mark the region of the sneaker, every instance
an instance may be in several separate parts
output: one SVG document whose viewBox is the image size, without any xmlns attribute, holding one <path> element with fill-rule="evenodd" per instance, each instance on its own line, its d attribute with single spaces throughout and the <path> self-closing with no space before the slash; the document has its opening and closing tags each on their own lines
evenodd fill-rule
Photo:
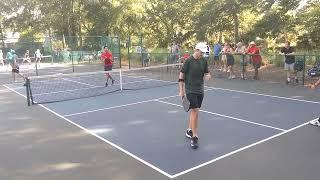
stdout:
<svg viewBox="0 0 320 180">
<path fill-rule="evenodd" d="M 188 129 L 185 135 L 186 135 L 187 138 L 191 138 L 193 135 L 193 133 L 191 129 Z"/>
<path fill-rule="evenodd" d="M 194 149 L 198 148 L 198 137 L 195 136 L 191 138 L 191 147 Z"/>
<path fill-rule="evenodd" d="M 108 82 L 106 82 L 105 85 L 105 87 L 108 87 Z"/>
<path fill-rule="evenodd" d="M 311 123 L 309 124 L 316 126 L 320 126 L 320 118 L 317 119 L 309 122 Z"/>
</svg>

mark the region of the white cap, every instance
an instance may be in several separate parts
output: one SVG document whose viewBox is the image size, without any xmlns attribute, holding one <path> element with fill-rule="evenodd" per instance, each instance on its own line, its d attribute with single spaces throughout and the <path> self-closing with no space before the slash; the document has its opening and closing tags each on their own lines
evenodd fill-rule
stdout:
<svg viewBox="0 0 320 180">
<path fill-rule="evenodd" d="M 199 50 L 203 53 L 205 53 L 207 50 L 207 45 L 203 42 L 199 42 L 195 47 L 195 49 Z"/>
<path fill-rule="evenodd" d="M 252 41 L 248 44 L 253 45 L 255 45 L 255 43 L 256 42 Z"/>
</svg>

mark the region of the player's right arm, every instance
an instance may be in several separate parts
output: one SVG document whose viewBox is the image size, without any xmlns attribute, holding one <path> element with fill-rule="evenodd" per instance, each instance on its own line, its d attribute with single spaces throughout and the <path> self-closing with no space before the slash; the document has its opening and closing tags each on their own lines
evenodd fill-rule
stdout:
<svg viewBox="0 0 320 180">
<path fill-rule="evenodd" d="M 184 79 L 184 73 L 182 72 L 180 72 L 179 77 L 179 96 L 181 97 L 185 96 L 185 92 Z"/>
<path fill-rule="evenodd" d="M 189 61 L 187 60 L 186 60 L 181 69 L 179 75 L 179 80 L 178 78 L 179 86 L 179 96 L 181 97 L 185 96 L 185 73 L 187 72 L 188 68 Z"/>
</svg>

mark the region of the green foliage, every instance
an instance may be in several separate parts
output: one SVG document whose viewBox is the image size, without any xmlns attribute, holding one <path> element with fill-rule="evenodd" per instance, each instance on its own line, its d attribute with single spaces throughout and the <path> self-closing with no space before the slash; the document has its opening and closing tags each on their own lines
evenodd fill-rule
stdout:
<svg viewBox="0 0 320 180">
<path fill-rule="evenodd" d="M 129 35 L 133 37 L 141 34 L 145 45 L 149 48 L 161 47 L 166 49 L 174 40 L 186 48 L 193 46 L 198 41 L 204 41 L 211 42 L 219 40 L 233 42 L 242 41 L 246 43 L 259 37 L 266 41 L 266 47 L 273 49 L 285 40 L 294 41 L 298 48 L 311 50 L 320 48 L 320 0 L 308 0 L 309 4 L 301 9 L 297 9 L 301 0 L 174 0 L 111 0 L 6 0 L 0 2 L 0 36 L 4 36 L 7 31 L 21 32 L 23 39 L 49 35 L 53 37 L 58 36 L 120 36 L 122 41 L 126 41 Z M 85 43 L 89 46 L 93 46 L 93 42 L 76 40 L 72 42 L 67 40 L 68 45 Z M 59 46 L 66 47 L 62 39 Z M 267 44 L 272 44 L 272 48 Z"/>
</svg>

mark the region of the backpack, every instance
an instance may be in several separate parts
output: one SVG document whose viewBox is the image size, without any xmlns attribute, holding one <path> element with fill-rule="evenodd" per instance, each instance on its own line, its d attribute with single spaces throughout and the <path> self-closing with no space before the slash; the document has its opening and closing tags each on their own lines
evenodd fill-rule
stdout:
<svg viewBox="0 0 320 180">
<path fill-rule="evenodd" d="M 320 60 L 317 60 L 312 68 L 307 71 L 307 74 L 312 77 L 319 76 L 320 76 Z"/>
</svg>

